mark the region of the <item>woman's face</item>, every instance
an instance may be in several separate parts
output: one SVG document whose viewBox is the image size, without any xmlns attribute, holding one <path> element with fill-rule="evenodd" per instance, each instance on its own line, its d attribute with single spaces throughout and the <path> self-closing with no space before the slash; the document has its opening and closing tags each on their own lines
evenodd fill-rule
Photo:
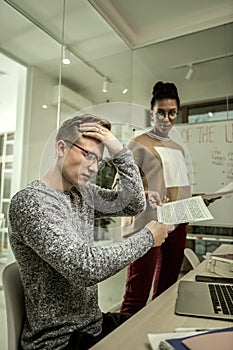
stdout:
<svg viewBox="0 0 233 350">
<path fill-rule="evenodd" d="M 173 126 L 177 118 L 178 112 L 178 108 L 177 103 L 175 99 L 163 99 L 161 100 L 157 100 L 152 111 L 151 112 L 152 119 L 154 124 L 154 132 L 159 135 L 163 137 L 167 137 L 169 132 Z"/>
</svg>

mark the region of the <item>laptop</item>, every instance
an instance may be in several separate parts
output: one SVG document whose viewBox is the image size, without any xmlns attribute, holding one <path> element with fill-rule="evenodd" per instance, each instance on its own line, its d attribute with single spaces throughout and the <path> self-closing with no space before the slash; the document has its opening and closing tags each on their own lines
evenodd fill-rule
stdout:
<svg viewBox="0 0 233 350">
<path fill-rule="evenodd" d="M 194 316 L 200 317 L 220 319 L 233 321 L 233 283 L 214 283 L 190 281 L 180 281 L 178 287 L 178 293 L 175 306 L 175 313 L 179 315 Z"/>
</svg>

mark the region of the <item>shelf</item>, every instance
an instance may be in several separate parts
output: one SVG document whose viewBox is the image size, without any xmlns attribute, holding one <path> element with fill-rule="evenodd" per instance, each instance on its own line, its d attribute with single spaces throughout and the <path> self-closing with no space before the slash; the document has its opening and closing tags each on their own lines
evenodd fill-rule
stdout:
<svg viewBox="0 0 233 350">
<path fill-rule="evenodd" d="M 2 203 L 9 203 L 10 202 L 10 198 L 2 198 Z"/>
<path fill-rule="evenodd" d="M 194 240 L 204 240 L 220 242 L 232 242 L 233 244 L 233 237 L 229 236 L 214 235 L 210 235 L 192 234 L 187 234 L 187 239 Z"/>
<path fill-rule="evenodd" d="M 3 173 L 9 173 L 9 174 L 13 172 L 13 169 L 4 169 Z"/>
<path fill-rule="evenodd" d="M 10 144 L 14 145 L 14 140 L 6 140 L 6 144 L 9 145 Z"/>
<path fill-rule="evenodd" d="M 0 158 L 0 213 L 3 213 L 5 215 L 5 219 L 0 231 L 7 239 L 7 232 L 8 220 L 7 213 L 9 209 L 9 205 L 11 196 L 12 181 L 13 177 L 14 152 L 14 146 L 15 142 L 14 137 L 14 132 L 7 132 L 0 135 L 0 153 L 1 151 Z"/>
<path fill-rule="evenodd" d="M 7 163 L 13 163 L 13 155 L 9 154 L 11 155 L 0 156 L 0 163 L 4 163 L 2 162 Z"/>
</svg>

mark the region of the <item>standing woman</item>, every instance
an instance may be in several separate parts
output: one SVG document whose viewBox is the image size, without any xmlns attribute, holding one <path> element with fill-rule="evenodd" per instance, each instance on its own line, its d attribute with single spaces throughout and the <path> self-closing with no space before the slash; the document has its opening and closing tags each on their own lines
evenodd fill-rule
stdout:
<svg viewBox="0 0 233 350">
<path fill-rule="evenodd" d="M 191 197 L 191 190 L 188 171 L 185 161 L 183 148 L 169 138 L 169 132 L 177 119 L 180 101 L 175 83 L 164 83 L 160 81 L 153 86 L 153 93 L 151 101 L 151 116 L 153 123 L 153 129 L 149 132 L 143 134 L 131 140 L 129 147 L 132 151 L 136 162 L 140 170 L 145 192 L 147 196 L 147 207 L 145 211 L 135 217 L 128 218 L 124 218 L 123 227 L 123 236 L 127 236 L 135 232 L 151 219 L 157 219 L 156 206 L 160 205 L 168 200 L 173 201 L 185 198 Z M 186 241 L 186 228 L 187 224 L 180 224 L 171 232 L 162 246 L 153 248 L 142 257 L 127 266 L 127 275 L 125 295 L 121 307 L 121 312 L 127 312 L 133 314 L 146 305 L 153 284 L 153 299 L 164 291 L 177 281 L 183 258 L 183 254 Z"/>
</svg>

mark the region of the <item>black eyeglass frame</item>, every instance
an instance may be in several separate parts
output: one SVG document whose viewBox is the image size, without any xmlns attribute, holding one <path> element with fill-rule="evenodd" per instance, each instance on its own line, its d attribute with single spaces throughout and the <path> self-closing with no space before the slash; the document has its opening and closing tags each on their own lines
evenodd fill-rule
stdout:
<svg viewBox="0 0 233 350">
<path fill-rule="evenodd" d="M 75 143 L 72 142 L 68 140 L 62 140 L 65 142 L 71 145 L 72 146 L 74 146 L 79 149 L 85 153 L 85 157 L 86 159 L 94 164 L 95 163 L 97 163 L 97 165 L 100 165 L 105 163 L 105 160 L 103 158 L 99 157 L 93 152 L 86 150 L 80 146 Z M 90 154 L 93 158 L 94 156 L 95 161 L 92 160 L 94 159 L 88 159 L 88 157 Z"/>
<path fill-rule="evenodd" d="M 168 117 L 171 121 L 175 121 L 173 120 L 177 119 L 179 112 L 174 110 L 172 110 L 167 113 L 163 111 L 154 111 L 153 109 L 153 112 L 158 119 L 161 120 L 165 119 L 166 115 L 168 115 Z"/>
</svg>

